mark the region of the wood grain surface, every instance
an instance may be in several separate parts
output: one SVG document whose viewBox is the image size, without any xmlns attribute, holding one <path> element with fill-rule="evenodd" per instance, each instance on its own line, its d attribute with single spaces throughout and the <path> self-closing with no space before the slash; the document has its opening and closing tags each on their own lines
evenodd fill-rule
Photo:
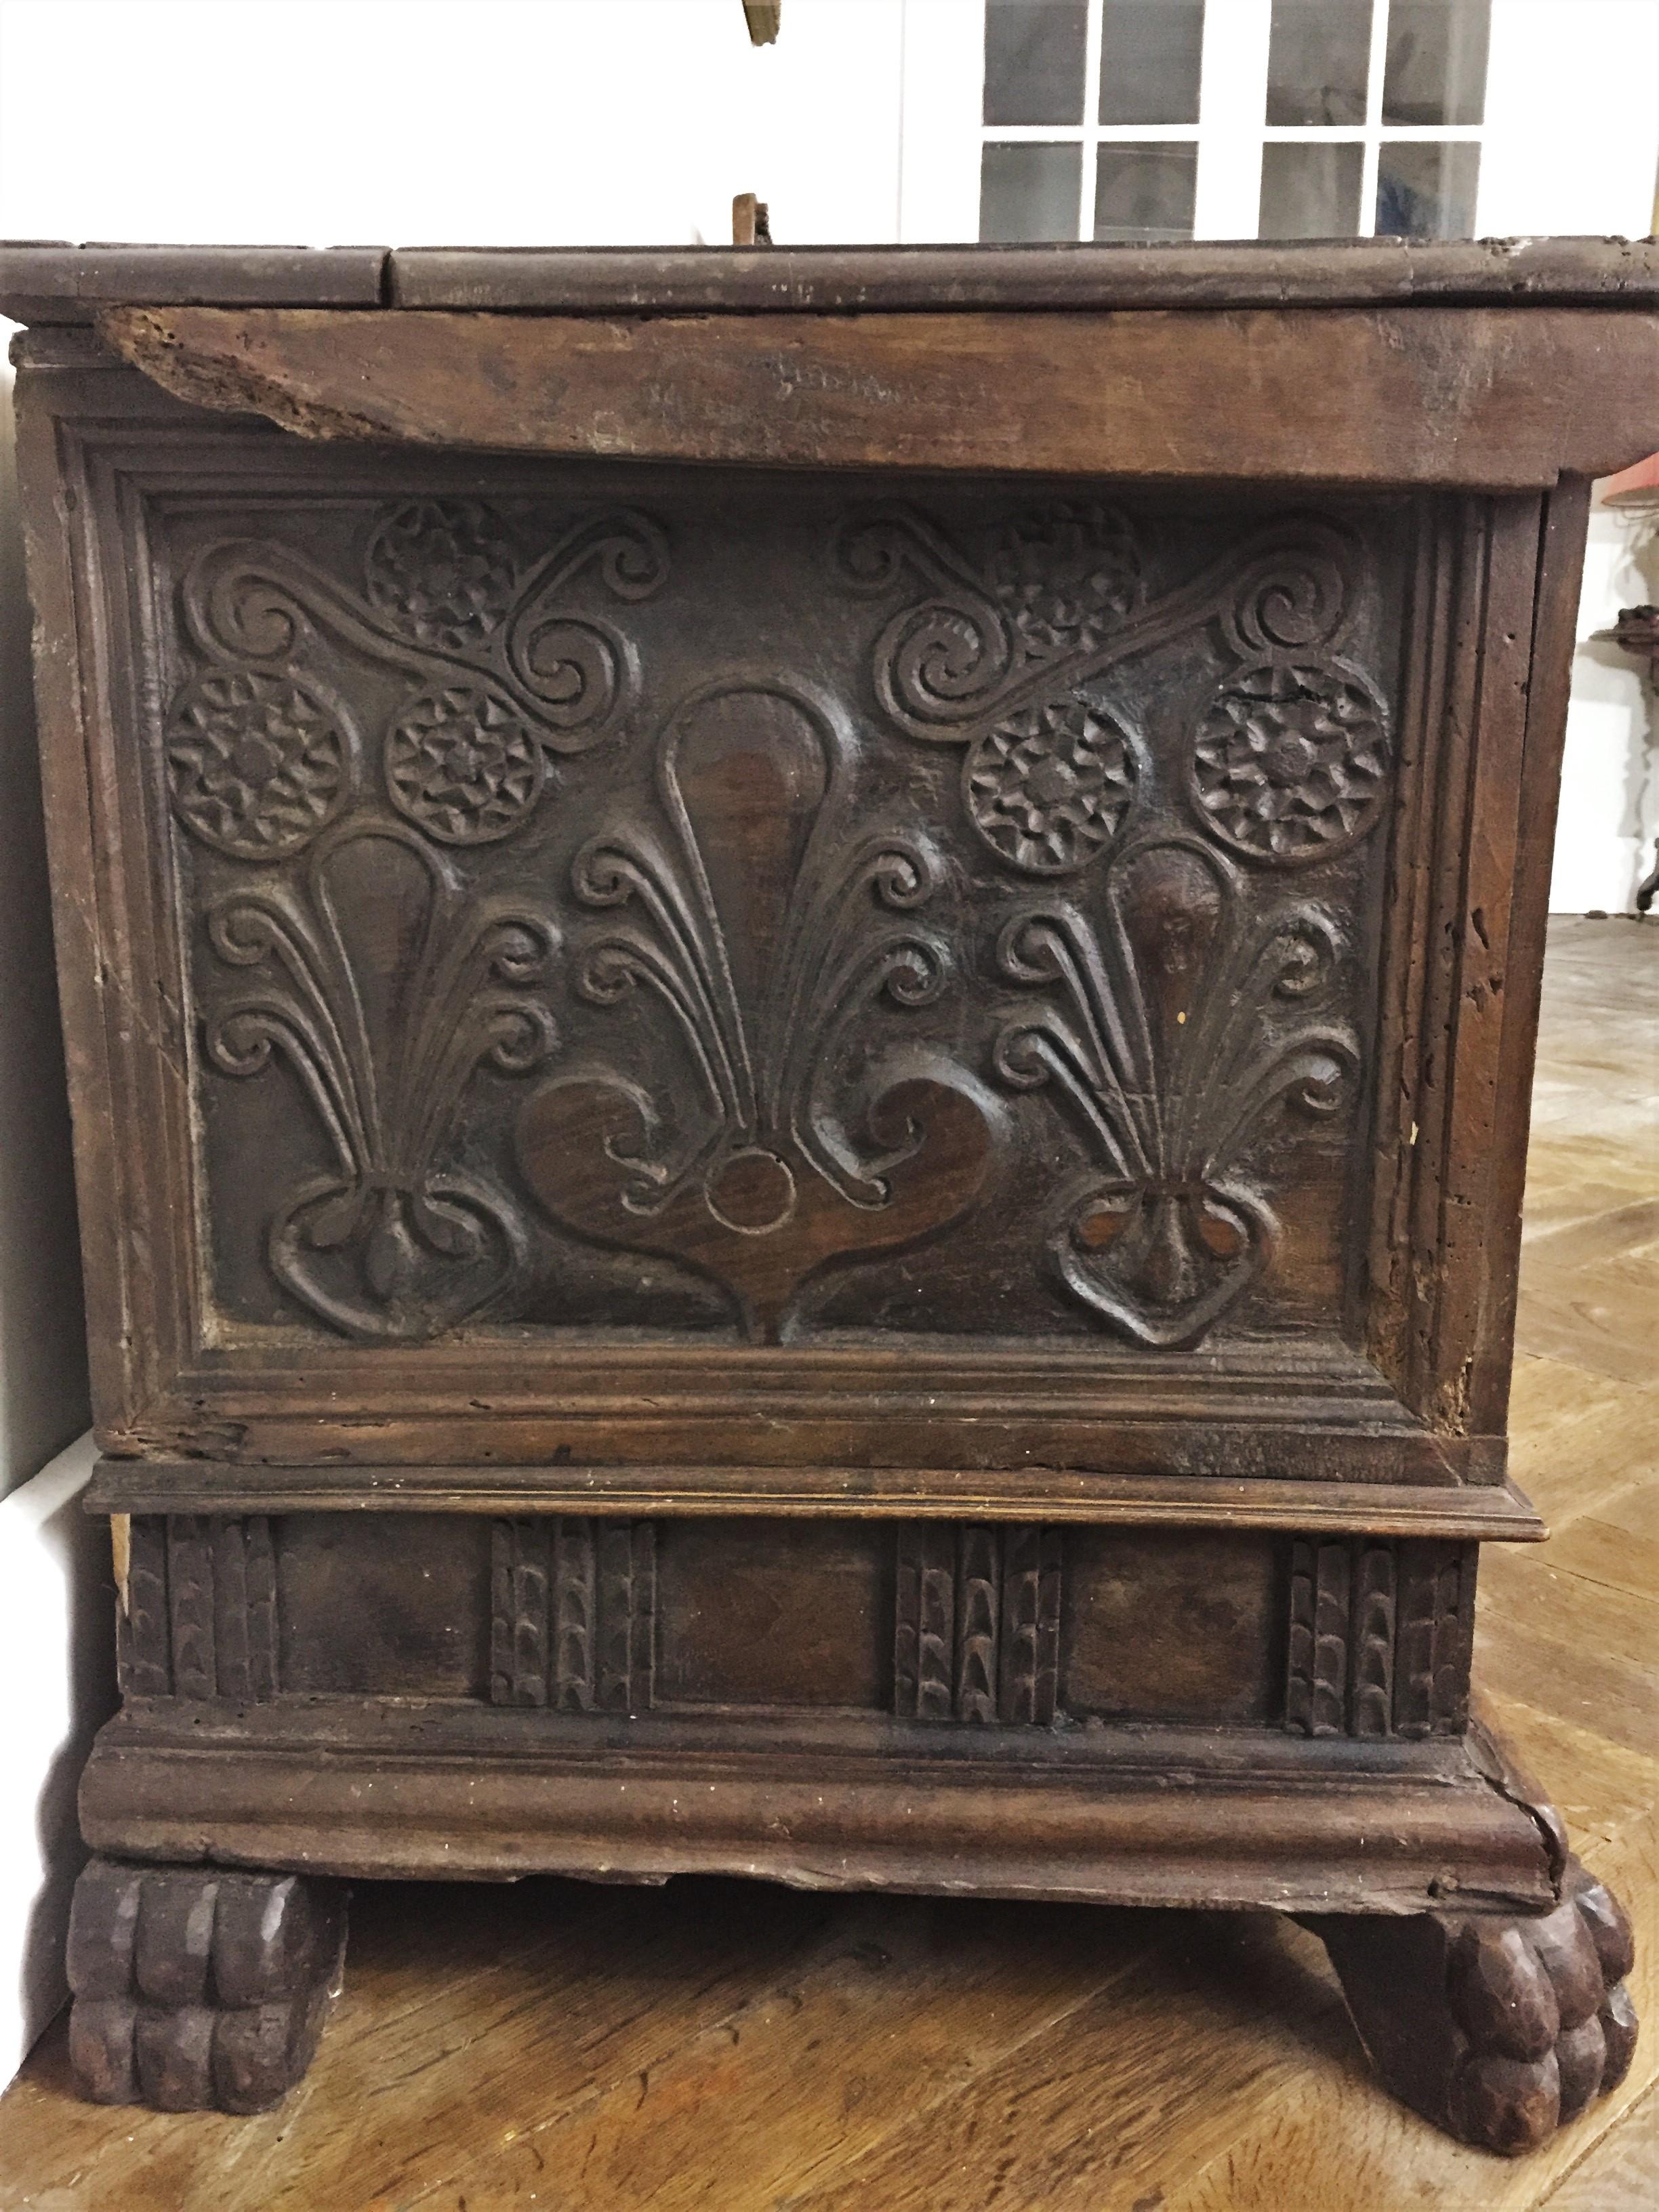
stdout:
<svg viewBox="0 0 1659 2212">
<path fill-rule="evenodd" d="M 1569 308 L 1437 307 L 1048 313 L 1020 320 L 994 313 L 620 318 L 188 306 L 111 307 L 97 326 L 120 354 L 180 398 L 210 408 L 263 414 L 301 436 L 635 459 L 1114 476 L 1121 480 L 1547 489 L 1562 474 L 1607 475 L 1650 447 L 1659 364 L 1659 316 L 1632 310 L 1602 317 Z"/>
</svg>

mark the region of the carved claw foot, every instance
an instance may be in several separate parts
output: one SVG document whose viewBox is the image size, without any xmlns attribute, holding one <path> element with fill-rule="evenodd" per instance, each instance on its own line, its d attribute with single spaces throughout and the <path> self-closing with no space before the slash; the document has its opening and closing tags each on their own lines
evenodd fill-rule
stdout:
<svg viewBox="0 0 1659 2212">
<path fill-rule="evenodd" d="M 1538 1917 L 1433 1914 L 1392 1922 L 1383 1917 L 1322 1918 L 1311 1923 L 1324 1940 L 1360 2038 L 1385 2084 L 1402 2100 L 1462 2142 L 1510 2156 L 1536 2148 L 1622 2079 L 1632 2057 L 1638 2023 L 1623 1982 L 1633 1962 L 1630 1928 L 1619 1903 L 1570 1856 L 1557 1908 Z"/>
<path fill-rule="evenodd" d="M 340 1978 L 345 1936 L 344 1891 L 337 1883 L 294 1876 L 223 1871 L 207 1867 L 138 1866 L 94 1857 L 80 1876 L 74 1899 L 66 1955 L 73 2001 L 70 2029 L 70 2059 L 84 2095 L 100 2103 L 142 2103 L 169 2112 L 208 2108 L 243 2114 L 275 2106 L 306 2072 Z"/>
</svg>

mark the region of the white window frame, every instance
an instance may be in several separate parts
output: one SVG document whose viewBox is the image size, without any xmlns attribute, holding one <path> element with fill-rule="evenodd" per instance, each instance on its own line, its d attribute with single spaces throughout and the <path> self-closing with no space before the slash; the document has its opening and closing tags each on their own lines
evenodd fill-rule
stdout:
<svg viewBox="0 0 1659 2212">
<path fill-rule="evenodd" d="M 977 239 L 981 155 L 985 143 L 1079 143 L 1082 153 L 1077 237 L 1092 236 L 1097 153 L 1101 144 L 1181 143 L 1198 146 L 1193 236 L 1200 240 L 1255 238 L 1259 221 L 1263 147 L 1274 143 L 1348 143 L 1363 147 L 1359 236 L 1374 234 L 1381 148 L 1389 143 L 1463 142 L 1483 145 L 1476 228 L 1486 228 L 1486 142 L 1492 128 L 1490 99 L 1485 124 L 1457 126 L 1384 125 L 1382 118 L 1388 10 L 1380 2 L 1373 8 L 1366 117 L 1363 124 L 1323 126 L 1269 126 L 1265 123 L 1273 0 L 1207 0 L 1204 22 L 1198 123 L 1180 125 L 1099 125 L 1096 114 L 1105 0 L 1087 0 L 1084 121 L 1079 125 L 988 125 L 982 122 L 984 0 L 906 0 L 900 231 L 909 241 Z M 1498 43 L 1504 0 L 1493 0 L 1493 43 Z"/>
</svg>

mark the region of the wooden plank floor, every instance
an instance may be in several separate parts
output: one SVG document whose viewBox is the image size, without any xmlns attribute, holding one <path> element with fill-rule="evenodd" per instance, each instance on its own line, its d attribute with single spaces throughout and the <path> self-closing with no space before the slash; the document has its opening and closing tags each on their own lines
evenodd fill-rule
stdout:
<svg viewBox="0 0 1659 2212">
<path fill-rule="evenodd" d="M 1462 2149 L 1393 2105 L 1371 2084 L 1317 1944 L 1274 1917 L 807 1897 L 737 1882 L 683 1882 L 654 1893 L 536 1881 L 514 1888 L 380 1887 L 358 1894 L 344 1994 L 308 2081 L 280 2112 L 247 2121 L 88 2108 L 70 2094 L 60 2022 L 0 2103 L 0 2212 L 1649 2212 L 1659 2197 L 1659 1176 L 1652 1109 L 1659 1060 L 1659 924 L 1564 922 L 1553 927 L 1529 1182 L 1516 1411 L 1517 1474 L 1554 1524 L 1552 1545 L 1486 1553 L 1479 1668 L 1487 1705 L 1561 1803 L 1583 1857 L 1631 1905 L 1641 1946 L 1635 1993 L 1648 2027 L 1629 2081 L 1536 2159 L 1509 2164 Z"/>
</svg>

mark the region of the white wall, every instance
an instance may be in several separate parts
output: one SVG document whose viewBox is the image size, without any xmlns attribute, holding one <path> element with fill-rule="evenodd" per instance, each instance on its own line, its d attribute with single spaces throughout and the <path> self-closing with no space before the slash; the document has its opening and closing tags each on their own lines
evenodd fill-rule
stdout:
<svg viewBox="0 0 1659 2212">
<path fill-rule="evenodd" d="M 1478 223 L 1485 234 L 1644 235 L 1653 228 L 1659 156 L 1659 0 L 1495 0 Z M 1592 515 L 1570 710 L 1551 903 L 1555 912 L 1628 911 L 1659 833 L 1659 714 L 1633 660 L 1595 636 L 1612 625 L 1620 606 L 1659 599 L 1659 560 L 1652 520 L 1597 507 Z"/>
<path fill-rule="evenodd" d="M 738 0 L 8 0 L 0 9 L 0 216 L 12 237 L 312 244 L 640 244 L 729 241 L 732 196 L 753 189 L 771 204 L 775 235 L 795 244 L 896 238 L 902 0 L 787 0 L 785 35 L 772 48 L 750 46 Z"/>
<path fill-rule="evenodd" d="M 44 1464 L 84 1427 L 88 1416 L 86 1366 L 64 1073 L 55 991 L 15 483 L 9 375 L 0 373 L 0 2085 L 62 2001 L 62 1950 L 70 1886 L 82 1859 L 73 1795 L 92 1732 L 112 1707 L 110 1559 L 106 1530 L 78 1510 L 92 1455 L 89 1439 L 49 1468 Z"/>
<path fill-rule="evenodd" d="M 1659 603 L 1659 501 L 1637 511 L 1597 506 L 1592 509 L 1578 624 L 1551 896 L 1552 910 L 1565 913 L 1632 911 L 1635 890 L 1655 862 L 1655 838 L 1659 836 L 1659 702 L 1636 660 L 1605 637 L 1620 607 Z"/>
<path fill-rule="evenodd" d="M 84 1346 L 65 1093 L 53 965 L 15 475 L 9 370 L 0 368 L 0 1498 L 31 1476 L 85 1425 L 88 1417 Z"/>
<path fill-rule="evenodd" d="M 4 1789 L 0 1789 L 0 2086 L 4 2084 L 64 2000 L 63 1948 L 73 1882 L 84 1859 L 76 1814 L 75 1793 L 94 1733 L 113 1707 L 113 1589 L 106 1525 L 82 1511 L 82 1496 L 96 1454 L 88 1436 L 0 1502 L 0 1749 L 3 1753 Z"/>
</svg>

